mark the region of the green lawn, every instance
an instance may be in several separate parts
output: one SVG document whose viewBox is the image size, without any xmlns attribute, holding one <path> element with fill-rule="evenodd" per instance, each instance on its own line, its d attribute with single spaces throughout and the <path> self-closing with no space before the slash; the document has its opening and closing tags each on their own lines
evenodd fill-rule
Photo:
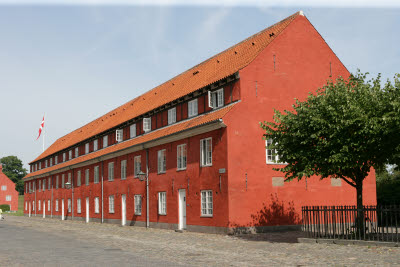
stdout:
<svg viewBox="0 0 400 267">
<path fill-rule="evenodd" d="M 24 209 L 24 197 L 23 195 L 19 195 L 18 198 L 18 211 L 14 213 L 5 213 L 5 215 L 19 216 L 23 216 L 24 214 L 23 207 Z"/>
</svg>

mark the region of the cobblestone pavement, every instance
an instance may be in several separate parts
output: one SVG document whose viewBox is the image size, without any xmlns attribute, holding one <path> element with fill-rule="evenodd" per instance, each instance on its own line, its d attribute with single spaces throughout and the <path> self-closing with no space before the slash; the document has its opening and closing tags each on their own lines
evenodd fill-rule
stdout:
<svg viewBox="0 0 400 267">
<path fill-rule="evenodd" d="M 15 238 L 18 242 L 9 242 L 5 243 L 3 237 L 0 246 L 0 265 L 86 265 L 100 265 L 173 266 L 179 265 L 188 266 L 230 266 L 323 265 L 337 265 L 341 266 L 364 265 L 396 266 L 400 265 L 400 248 L 380 247 L 370 247 L 347 245 L 294 243 L 299 232 L 238 236 L 227 236 L 186 232 L 181 234 L 171 230 L 147 229 L 140 227 L 122 227 L 117 225 L 93 223 L 86 224 L 78 221 L 62 221 L 58 219 L 44 219 L 37 217 L 28 218 L 8 216 L 5 221 L 0 222 L 0 236 L 9 229 L 19 229 L 21 234 L 17 234 Z M 46 252 L 46 246 L 39 242 L 45 242 L 50 249 Z M 15 256 L 16 248 L 12 245 L 18 245 L 18 252 Z"/>
</svg>

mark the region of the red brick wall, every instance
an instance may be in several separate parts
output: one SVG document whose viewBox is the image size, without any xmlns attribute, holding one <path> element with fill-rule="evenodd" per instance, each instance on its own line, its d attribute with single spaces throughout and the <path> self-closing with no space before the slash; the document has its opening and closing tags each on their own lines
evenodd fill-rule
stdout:
<svg viewBox="0 0 400 267">
<path fill-rule="evenodd" d="M 18 193 L 15 189 L 15 184 L 2 172 L 2 168 L 0 163 L 0 205 L 5 204 L 11 205 L 10 206 L 10 210 L 13 211 L 17 211 L 18 209 Z M 7 195 L 11 195 L 11 201 L 6 201 L 6 197 Z M 4 192 L 2 189 L 3 184 L 4 185 L 6 186 L 6 190 Z"/>
</svg>

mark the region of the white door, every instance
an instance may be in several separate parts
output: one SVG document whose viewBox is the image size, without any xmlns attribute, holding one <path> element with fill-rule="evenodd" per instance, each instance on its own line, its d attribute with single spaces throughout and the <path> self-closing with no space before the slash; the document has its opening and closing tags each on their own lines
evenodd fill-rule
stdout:
<svg viewBox="0 0 400 267">
<path fill-rule="evenodd" d="M 61 213 L 61 219 L 64 220 L 65 219 L 64 210 L 64 199 L 62 199 L 62 205 L 61 209 L 62 207 L 61 211 L 62 215 Z"/>
<path fill-rule="evenodd" d="M 122 218 L 121 222 L 122 226 L 126 225 L 126 196 L 127 195 L 123 194 L 121 199 L 122 203 L 121 202 L 122 206 L 121 204 L 122 210 Z"/>
<path fill-rule="evenodd" d="M 179 229 L 186 229 L 186 193 L 185 189 L 180 189 L 179 192 Z"/>
<path fill-rule="evenodd" d="M 89 197 L 86 197 L 86 223 L 90 222 L 89 221 Z"/>
<path fill-rule="evenodd" d="M 27 203 L 29 204 L 29 217 L 31 217 L 31 202 Z"/>
<path fill-rule="evenodd" d="M 43 218 L 45 218 L 46 209 L 45 208 L 45 199 L 43 202 Z"/>
</svg>

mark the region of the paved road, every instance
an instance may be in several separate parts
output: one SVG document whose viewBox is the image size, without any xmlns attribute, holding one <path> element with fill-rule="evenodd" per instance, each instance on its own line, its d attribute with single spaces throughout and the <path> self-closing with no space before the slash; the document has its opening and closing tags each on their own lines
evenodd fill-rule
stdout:
<svg viewBox="0 0 400 267">
<path fill-rule="evenodd" d="M 370 265 L 400 266 L 400 248 L 349 246 L 326 244 L 305 244 L 293 243 L 299 233 L 294 232 L 286 234 L 279 233 L 240 237 L 194 233 L 177 233 L 173 231 L 156 229 L 147 229 L 140 227 L 121 227 L 116 225 L 93 223 L 87 224 L 76 221 L 63 221 L 52 219 L 17 217 L 8 216 L 5 221 L 0 221 L 0 266 L 95 266 L 100 265 L 109 266 L 230 266 L 323 265 Z"/>
</svg>

